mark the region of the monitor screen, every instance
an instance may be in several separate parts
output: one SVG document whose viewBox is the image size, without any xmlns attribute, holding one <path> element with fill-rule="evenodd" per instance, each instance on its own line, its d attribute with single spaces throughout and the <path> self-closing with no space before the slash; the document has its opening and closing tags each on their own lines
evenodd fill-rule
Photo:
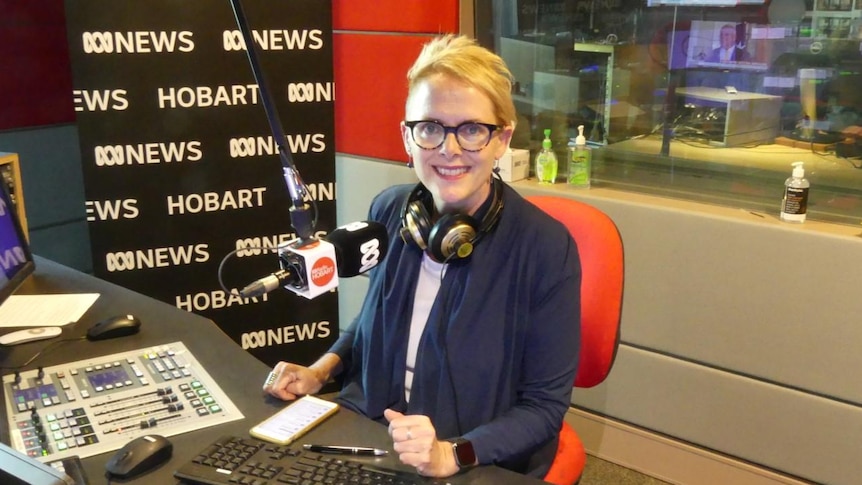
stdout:
<svg viewBox="0 0 862 485">
<path fill-rule="evenodd" d="M 28 242 L 23 232 L 17 211 L 10 197 L 8 189 L 5 183 L 0 183 L 0 303 L 4 302 L 24 281 L 36 268 Z"/>
<path fill-rule="evenodd" d="M 77 482 L 71 477 L 55 469 L 48 464 L 44 464 L 0 442 L 0 483 L 8 485 L 73 485 Z"/>
<path fill-rule="evenodd" d="M 672 69 L 707 69 L 730 70 L 740 72 L 762 72 L 768 70 L 768 65 L 762 57 L 762 36 L 756 34 L 761 33 L 754 24 L 716 21 L 700 21 L 694 20 L 688 30 L 680 30 L 668 35 L 669 53 L 669 64 Z"/>
</svg>

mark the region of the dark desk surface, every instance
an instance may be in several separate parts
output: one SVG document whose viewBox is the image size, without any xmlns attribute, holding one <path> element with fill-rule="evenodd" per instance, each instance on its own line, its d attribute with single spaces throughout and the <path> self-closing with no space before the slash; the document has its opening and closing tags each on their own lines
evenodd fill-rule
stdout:
<svg viewBox="0 0 862 485">
<path fill-rule="evenodd" d="M 78 360 L 84 357 L 105 355 L 179 341 L 183 342 L 244 415 L 243 419 L 170 437 L 174 447 L 173 457 L 159 468 L 139 477 L 134 483 L 178 483 L 172 476 L 174 471 L 222 435 L 248 436 L 248 430 L 255 424 L 272 415 L 286 403 L 262 395 L 261 384 L 270 369 L 242 349 L 210 320 L 42 258 L 36 258 L 37 270 L 24 284 L 17 294 L 100 293 L 100 297 L 78 322 L 64 327 L 61 338 L 84 336 L 89 326 L 109 316 L 128 313 L 138 316 L 142 322 L 140 334 L 96 342 L 81 340 L 61 344 L 38 358 L 29 368 L 55 365 Z M 368 446 L 393 450 L 385 426 L 343 409 L 306 435 L 308 442 Z M 497 484 L 502 483 L 544 483 L 495 467 L 481 467 L 447 480 L 453 483 Z M 0 366 L 20 365 L 53 340 L 46 340 L 0 349 Z M 94 485 L 104 483 L 104 466 L 112 452 L 82 459 L 89 481 Z M 408 470 L 397 461 L 397 455 L 390 453 L 389 457 L 364 459 L 380 465 Z M 5 406 L 0 427 L 0 440 L 8 444 L 10 440 Z M 115 480 L 111 483 L 133 483 Z"/>
</svg>

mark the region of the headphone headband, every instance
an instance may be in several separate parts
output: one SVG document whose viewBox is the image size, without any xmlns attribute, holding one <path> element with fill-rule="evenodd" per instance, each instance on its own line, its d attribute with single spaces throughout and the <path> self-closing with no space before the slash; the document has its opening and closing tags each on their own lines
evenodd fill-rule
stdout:
<svg viewBox="0 0 862 485">
<path fill-rule="evenodd" d="M 401 210 L 401 218 L 402 226 L 400 232 L 402 239 L 409 244 L 414 244 L 426 252 L 437 262 L 445 263 L 452 259 L 465 259 L 471 254 L 474 247 L 484 235 L 493 230 L 499 220 L 503 207 L 503 182 L 497 177 L 491 177 L 491 204 L 480 222 L 468 214 L 443 214 L 436 223 L 432 223 L 430 214 L 433 214 L 433 196 L 421 182 L 416 185 L 406 199 Z"/>
</svg>

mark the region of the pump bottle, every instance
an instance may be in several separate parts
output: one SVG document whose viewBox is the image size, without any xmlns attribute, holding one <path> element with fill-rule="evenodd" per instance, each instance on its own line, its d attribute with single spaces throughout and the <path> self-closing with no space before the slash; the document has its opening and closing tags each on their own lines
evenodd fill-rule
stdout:
<svg viewBox="0 0 862 485">
<path fill-rule="evenodd" d="M 550 139 L 551 129 L 544 129 L 544 135 L 545 137 L 542 143 L 542 148 L 536 157 L 536 176 L 540 184 L 554 184 L 557 175 L 558 165 L 556 156 L 552 148 L 552 143 Z"/>
<path fill-rule="evenodd" d="M 791 177 L 787 178 L 785 182 L 784 196 L 782 202 L 780 216 L 781 221 L 796 223 L 804 223 L 806 216 L 810 183 L 804 176 L 804 163 L 800 161 L 792 163 L 793 168 Z"/>
<path fill-rule="evenodd" d="M 570 147 L 568 155 L 568 176 L 567 181 L 570 186 L 581 188 L 589 188 L 591 184 L 591 150 L 587 147 L 585 138 L 583 134 L 584 129 L 584 125 L 578 125 L 579 134 L 575 139 L 574 145 Z"/>
</svg>

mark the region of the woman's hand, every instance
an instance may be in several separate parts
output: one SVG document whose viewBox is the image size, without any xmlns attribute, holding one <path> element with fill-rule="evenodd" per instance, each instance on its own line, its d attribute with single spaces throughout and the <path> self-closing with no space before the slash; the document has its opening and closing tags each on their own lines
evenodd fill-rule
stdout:
<svg viewBox="0 0 862 485">
<path fill-rule="evenodd" d="M 325 378 L 321 376 L 319 372 L 311 368 L 282 361 L 278 362 L 268 377 L 263 387 L 264 392 L 283 400 L 294 400 L 304 395 L 317 393 L 323 386 L 326 382 Z"/>
<path fill-rule="evenodd" d="M 263 391 L 282 400 L 293 400 L 307 394 L 316 394 L 328 382 L 331 377 L 339 374 L 342 370 L 342 364 L 340 358 L 334 353 L 324 353 L 315 363 L 308 367 L 281 361 L 271 371 L 263 386 Z"/>
<path fill-rule="evenodd" d="M 384 412 L 384 416 L 389 422 L 388 430 L 394 444 L 393 449 L 399 454 L 399 458 L 402 463 L 415 467 L 420 475 L 442 478 L 453 475 L 459 471 L 454 455 L 451 443 L 444 441 L 439 441 L 436 436 L 436 430 L 428 417 L 423 415 L 406 415 L 388 408 Z"/>
</svg>

